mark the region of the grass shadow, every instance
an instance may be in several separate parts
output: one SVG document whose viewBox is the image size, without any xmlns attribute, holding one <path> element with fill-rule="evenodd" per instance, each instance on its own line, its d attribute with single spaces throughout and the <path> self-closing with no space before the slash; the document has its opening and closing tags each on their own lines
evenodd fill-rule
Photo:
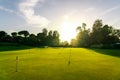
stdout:
<svg viewBox="0 0 120 80">
<path fill-rule="evenodd" d="M 118 57 L 120 57 L 120 50 L 118 49 L 90 49 L 88 50 L 93 50 L 94 51 L 102 54 L 107 55 Z"/>
<path fill-rule="evenodd" d="M 24 45 L 12 46 L 8 45 L 10 46 L 0 46 L 0 52 L 6 51 L 10 51 L 21 50 L 30 49 L 34 47 L 24 46 Z"/>
</svg>

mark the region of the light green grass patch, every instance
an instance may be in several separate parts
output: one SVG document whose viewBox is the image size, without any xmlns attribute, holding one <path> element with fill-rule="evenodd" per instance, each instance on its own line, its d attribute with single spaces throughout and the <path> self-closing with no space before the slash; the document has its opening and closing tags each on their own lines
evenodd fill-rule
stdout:
<svg viewBox="0 0 120 80">
<path fill-rule="evenodd" d="M 0 54 L 0 80 L 120 80 L 120 60 L 119 56 L 113 56 L 108 54 L 108 52 L 110 52 L 112 54 L 118 53 L 120 52 L 120 50 L 112 50 L 112 53 L 111 52 L 111 50 L 102 50 L 79 48 L 31 48 L 31 49 L 7 51 L 1 51 Z M 18 68 L 18 72 L 15 72 L 16 65 L 16 61 L 15 59 L 17 55 L 19 58 Z M 68 66 L 69 56 L 70 58 L 70 63 Z M 71 58 L 70 55 L 70 51 L 71 53 Z M 105 54 L 106 52 L 107 54 Z"/>
</svg>

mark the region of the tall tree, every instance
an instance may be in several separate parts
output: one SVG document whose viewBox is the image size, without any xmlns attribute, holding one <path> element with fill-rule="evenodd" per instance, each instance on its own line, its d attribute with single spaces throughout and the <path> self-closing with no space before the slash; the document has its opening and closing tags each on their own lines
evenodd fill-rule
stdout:
<svg viewBox="0 0 120 80">
<path fill-rule="evenodd" d="M 103 25 L 102 20 L 98 19 L 96 20 L 95 21 L 92 28 L 93 32 L 95 32 L 101 30 L 101 29 Z"/>
<path fill-rule="evenodd" d="M 53 33 L 51 29 L 48 34 L 49 37 L 52 37 Z"/>
<path fill-rule="evenodd" d="M 58 31 L 54 30 L 56 31 L 53 31 L 53 42 L 54 46 L 58 46 L 59 44 L 59 35 Z"/>
<path fill-rule="evenodd" d="M 53 44 L 53 33 L 51 29 L 48 33 L 47 42 L 48 46 L 52 46 Z"/>
<path fill-rule="evenodd" d="M 82 27 L 77 27 L 77 31 L 78 29 L 79 31 L 76 38 L 77 40 L 76 39 L 77 45 L 77 46 L 88 47 L 89 45 L 89 38 L 90 40 L 89 35 L 89 31 L 90 33 L 89 29 L 86 29 L 86 24 L 84 23 L 83 22 Z"/>
<path fill-rule="evenodd" d="M 94 44 L 101 44 L 103 40 L 103 36 L 102 36 L 101 32 L 103 25 L 102 20 L 97 19 L 94 23 L 92 28 L 91 39 L 91 43 Z"/>
<path fill-rule="evenodd" d="M 45 27 L 44 29 L 43 27 L 42 32 L 45 38 L 47 37 L 47 33 L 48 31 Z"/>
<path fill-rule="evenodd" d="M 102 39 L 102 44 L 107 44 L 111 42 L 113 41 L 111 40 L 109 40 L 111 36 L 110 35 L 112 32 L 112 28 L 110 26 L 106 25 L 104 25 L 101 30 L 101 34 L 103 38 Z"/>
</svg>

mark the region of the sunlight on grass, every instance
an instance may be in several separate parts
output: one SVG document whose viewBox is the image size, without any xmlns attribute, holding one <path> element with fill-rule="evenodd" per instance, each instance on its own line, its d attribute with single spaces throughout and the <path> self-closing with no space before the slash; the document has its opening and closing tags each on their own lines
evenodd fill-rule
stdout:
<svg viewBox="0 0 120 80">
<path fill-rule="evenodd" d="M 120 79 L 119 74 L 120 76 L 120 58 L 118 57 L 113 56 L 101 53 L 102 52 L 98 52 L 93 49 L 77 48 L 37 48 L 33 48 L 31 49 L 22 50 L 14 51 L 8 51 L 0 52 L 0 80 L 41 80 L 81 80 L 79 79 L 86 80 L 118 80 Z M 15 72 L 15 57 L 18 56 L 19 56 L 18 72 Z M 70 65 L 68 65 L 68 62 L 70 54 L 70 49 L 71 51 Z M 117 50 L 117 52 L 120 52 L 120 50 Z M 116 50 L 113 52 L 116 53 Z M 107 51 L 109 51 L 108 49 Z"/>
</svg>

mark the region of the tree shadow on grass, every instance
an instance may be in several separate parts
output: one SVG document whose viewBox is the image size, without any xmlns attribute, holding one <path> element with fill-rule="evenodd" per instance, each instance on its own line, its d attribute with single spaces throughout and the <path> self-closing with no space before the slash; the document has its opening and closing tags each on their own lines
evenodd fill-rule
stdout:
<svg viewBox="0 0 120 80">
<path fill-rule="evenodd" d="M 16 46 L 0 46 L 0 52 L 5 51 L 11 51 L 20 50 L 31 49 L 32 47 L 20 45 Z"/>
<path fill-rule="evenodd" d="M 93 50 L 94 51 L 102 54 L 107 55 L 118 57 L 120 57 L 120 50 L 118 49 L 90 49 L 88 50 Z"/>
</svg>

